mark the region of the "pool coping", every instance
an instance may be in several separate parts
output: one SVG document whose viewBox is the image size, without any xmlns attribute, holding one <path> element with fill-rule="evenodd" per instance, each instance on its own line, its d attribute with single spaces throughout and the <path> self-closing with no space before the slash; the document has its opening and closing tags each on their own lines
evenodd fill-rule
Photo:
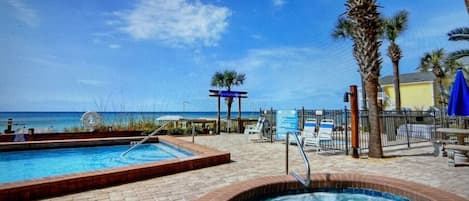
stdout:
<svg viewBox="0 0 469 201">
<path fill-rule="evenodd" d="M 355 174 L 351 173 L 318 173 L 311 175 L 311 183 L 308 189 L 335 188 L 360 188 L 376 190 L 389 193 L 407 198 L 416 201 L 463 201 L 467 200 L 459 196 L 436 188 L 413 182 L 380 176 Z M 196 200 L 198 201 L 243 201 L 254 200 L 271 195 L 275 195 L 290 191 L 305 190 L 307 189 L 293 177 L 289 175 L 276 176 L 264 177 L 256 179 L 238 183 L 223 187 L 217 190 L 208 193 Z"/>
<path fill-rule="evenodd" d="M 78 147 L 76 146 L 85 147 L 92 146 L 115 145 L 119 145 L 128 144 L 132 141 L 138 141 L 142 140 L 145 136 L 135 136 L 133 137 L 119 137 L 97 138 L 74 139 L 50 140 L 35 141 L 13 142 L 0 142 L 0 152 L 5 151 L 14 151 L 29 150 L 42 149 L 59 148 Z M 158 142 L 158 137 L 150 137 L 148 142 Z"/>
<path fill-rule="evenodd" d="M 61 176 L 56 176 L 12 183 L 0 184 L 0 200 L 27 200 L 51 197 L 60 195 L 105 187 L 147 179 L 192 170 L 228 163 L 231 161 L 229 152 L 224 152 L 220 151 L 173 137 L 169 136 L 160 136 L 152 138 L 155 140 L 170 143 L 197 154 L 196 155 L 187 157 L 137 165 L 100 170 L 89 172 L 72 174 Z M 29 145 L 44 145 L 48 143 L 59 144 L 59 147 L 64 145 L 68 146 L 76 142 L 80 143 L 92 141 L 99 143 L 122 139 L 123 138 L 99 138 L 97 139 L 84 139 L 74 140 L 30 142 L 21 142 L 22 146 Z M 130 140 L 141 139 L 144 137 L 126 137 L 125 140 Z"/>
</svg>

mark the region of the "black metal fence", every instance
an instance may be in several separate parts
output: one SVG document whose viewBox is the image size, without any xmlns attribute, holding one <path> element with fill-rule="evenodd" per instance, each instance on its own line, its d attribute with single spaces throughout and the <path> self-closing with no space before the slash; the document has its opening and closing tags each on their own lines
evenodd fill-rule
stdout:
<svg viewBox="0 0 469 201">
<path fill-rule="evenodd" d="M 382 111 L 380 114 L 380 123 L 382 146 L 385 147 L 399 145 L 406 145 L 411 148 L 411 144 L 419 142 L 430 141 L 436 130 L 442 123 L 441 115 L 436 112 L 420 111 L 403 111 L 399 113 L 395 111 Z M 331 119 L 335 122 L 332 135 L 333 139 L 332 143 L 321 144 L 321 149 L 343 151 L 347 153 L 351 149 L 350 140 L 350 110 L 345 109 L 339 110 L 326 110 L 322 109 L 318 110 L 303 109 L 297 110 L 298 118 L 298 128 L 303 129 L 305 120 L 312 119 L 316 119 L 318 126 L 322 119 Z M 368 111 L 359 111 L 359 143 L 360 149 L 364 150 L 368 149 L 369 130 L 368 119 Z M 267 130 L 275 130 L 276 122 L 276 110 L 261 110 L 261 114 L 264 115 L 269 125 Z M 275 132 L 271 132 L 274 136 Z"/>
</svg>

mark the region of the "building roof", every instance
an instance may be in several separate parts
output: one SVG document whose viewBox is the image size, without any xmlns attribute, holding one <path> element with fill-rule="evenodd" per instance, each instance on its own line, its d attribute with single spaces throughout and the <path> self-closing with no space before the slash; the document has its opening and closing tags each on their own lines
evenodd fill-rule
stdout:
<svg viewBox="0 0 469 201">
<path fill-rule="evenodd" d="M 434 72 L 418 72 L 416 73 L 400 74 L 399 79 L 400 77 L 400 83 L 410 83 L 419 82 L 434 81 L 436 77 L 435 76 L 433 73 Z M 393 84 L 393 77 L 391 74 L 390 76 L 386 76 L 382 77 L 379 79 L 379 83 L 382 85 L 386 85 Z"/>
</svg>

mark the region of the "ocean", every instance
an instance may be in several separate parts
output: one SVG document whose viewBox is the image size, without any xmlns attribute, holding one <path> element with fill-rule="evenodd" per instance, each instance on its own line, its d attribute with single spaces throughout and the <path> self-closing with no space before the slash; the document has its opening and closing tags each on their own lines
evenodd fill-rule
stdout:
<svg viewBox="0 0 469 201">
<path fill-rule="evenodd" d="M 0 134 L 7 128 L 7 120 L 12 117 L 13 121 L 13 131 L 22 128 L 48 128 L 54 131 L 59 132 L 63 131 L 65 128 L 82 127 L 80 119 L 84 112 L 0 112 Z M 155 119 L 162 116 L 169 115 L 178 115 L 188 119 L 209 118 L 216 118 L 218 112 L 98 112 L 101 116 L 105 124 L 121 123 L 126 122 L 130 119 L 138 120 L 139 119 Z M 242 118 L 256 118 L 259 116 L 259 112 L 242 112 Z M 236 118 L 238 114 L 236 111 L 231 113 L 232 118 Z M 221 117 L 226 119 L 226 112 L 221 112 Z"/>
</svg>

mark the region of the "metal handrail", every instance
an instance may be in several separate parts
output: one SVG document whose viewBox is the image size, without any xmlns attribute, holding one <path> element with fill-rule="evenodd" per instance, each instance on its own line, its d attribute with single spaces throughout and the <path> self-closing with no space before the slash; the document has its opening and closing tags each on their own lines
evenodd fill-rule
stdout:
<svg viewBox="0 0 469 201">
<path fill-rule="evenodd" d="M 301 183 L 306 187 L 308 187 L 311 181 L 310 172 L 310 166 L 309 161 L 305 153 L 301 142 L 299 139 L 297 134 L 292 132 L 287 132 L 286 142 L 287 144 L 287 148 L 288 150 L 289 139 L 288 139 L 290 134 L 292 134 L 295 138 L 296 142 L 298 146 L 297 146 L 302 157 L 304 161 L 305 166 L 307 170 L 307 175 L 305 180 L 294 171 L 292 170 L 290 174 L 294 177 Z"/>
<path fill-rule="evenodd" d="M 120 155 L 122 157 L 123 157 L 129 152 L 138 146 L 144 143 L 145 142 L 151 137 L 156 134 L 161 130 L 167 125 L 172 122 L 174 121 L 169 121 L 165 123 L 161 126 L 155 130 L 143 139 L 131 147 Z"/>
</svg>

